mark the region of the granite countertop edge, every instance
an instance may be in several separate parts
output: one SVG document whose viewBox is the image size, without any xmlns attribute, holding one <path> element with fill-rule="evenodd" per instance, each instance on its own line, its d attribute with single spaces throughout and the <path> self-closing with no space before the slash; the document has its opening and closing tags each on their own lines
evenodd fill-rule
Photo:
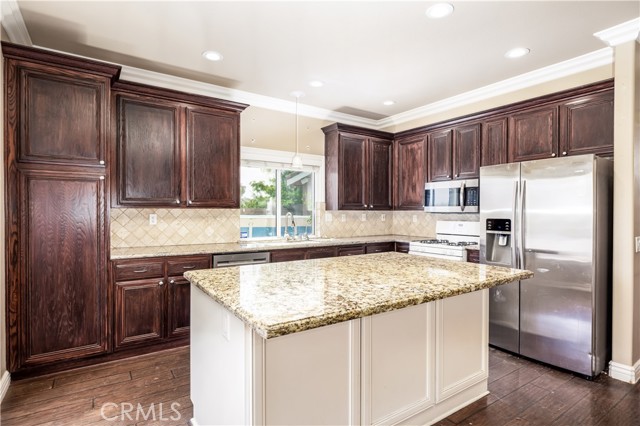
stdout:
<svg viewBox="0 0 640 426">
<path fill-rule="evenodd" d="M 157 246 L 122 248 L 111 248 L 110 259 L 115 260 L 170 256 L 216 254 L 237 253 L 258 252 L 288 249 L 351 245 L 373 243 L 398 242 L 408 242 L 420 239 L 426 239 L 434 237 L 422 236 L 400 235 L 385 235 L 336 238 L 315 238 L 308 241 L 297 242 L 256 241 L 185 245 Z"/>
</svg>

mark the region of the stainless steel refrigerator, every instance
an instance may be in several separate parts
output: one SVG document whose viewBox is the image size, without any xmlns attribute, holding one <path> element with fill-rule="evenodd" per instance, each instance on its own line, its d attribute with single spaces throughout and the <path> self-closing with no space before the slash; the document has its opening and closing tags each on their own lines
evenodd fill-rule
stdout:
<svg viewBox="0 0 640 426">
<path fill-rule="evenodd" d="M 549 364 L 592 377 L 601 373 L 610 358 L 610 329 L 612 225 L 612 183 L 613 161 L 591 155 L 580 155 L 484 167 L 480 168 L 480 254 L 482 263 L 526 269 L 534 272 L 534 278 L 496 287 L 490 291 L 490 344 Z"/>
</svg>

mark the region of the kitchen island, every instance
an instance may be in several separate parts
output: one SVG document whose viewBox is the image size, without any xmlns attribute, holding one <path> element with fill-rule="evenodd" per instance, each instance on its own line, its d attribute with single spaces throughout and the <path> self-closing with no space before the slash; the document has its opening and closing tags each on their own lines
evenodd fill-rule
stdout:
<svg viewBox="0 0 640 426">
<path fill-rule="evenodd" d="M 257 265 L 186 272 L 185 277 L 192 283 L 191 302 L 191 396 L 194 406 L 194 424 L 375 424 L 386 423 L 429 424 L 487 394 L 488 346 L 488 288 L 532 276 L 532 272 L 429 258 L 390 252 L 370 255 Z"/>
</svg>

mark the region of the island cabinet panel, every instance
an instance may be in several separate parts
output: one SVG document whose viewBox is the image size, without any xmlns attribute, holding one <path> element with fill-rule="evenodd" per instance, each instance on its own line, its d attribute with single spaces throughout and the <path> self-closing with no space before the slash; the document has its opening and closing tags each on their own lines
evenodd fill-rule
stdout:
<svg viewBox="0 0 640 426">
<path fill-rule="evenodd" d="M 434 405 L 435 401 L 435 377 L 434 368 L 435 320 L 433 303 L 420 305 L 363 318 L 362 323 L 362 411 L 363 415 L 362 424 L 388 424 L 400 421 Z"/>
<path fill-rule="evenodd" d="M 509 162 L 516 162 L 546 158 L 557 156 L 558 146 L 558 109 L 557 104 L 540 108 L 536 108 L 512 115 L 509 122 Z"/>
<path fill-rule="evenodd" d="M 237 115 L 207 108 L 201 108 L 187 107 L 186 111 L 187 131 L 187 196 L 187 205 L 197 207 L 239 207 L 240 175 L 239 119 Z"/>
<path fill-rule="evenodd" d="M 19 194 L 24 203 L 20 206 L 24 215 L 20 222 L 19 229 L 23 268 L 20 287 L 16 293 L 10 293 L 9 305 L 18 308 L 20 314 L 12 324 L 16 326 L 19 332 L 18 347 L 13 349 L 20 355 L 19 366 L 28 367 L 102 353 L 108 351 L 107 316 L 106 257 L 105 248 L 104 181 L 103 176 L 95 174 L 74 174 L 37 170 L 21 171 Z"/>
<path fill-rule="evenodd" d="M 327 210 L 390 210 L 392 206 L 392 134 L 337 123 L 322 129 L 325 134 L 325 195 Z"/>
<path fill-rule="evenodd" d="M 464 390 L 480 383 L 486 383 L 488 375 L 488 290 L 482 290 L 436 301 L 435 308 L 436 314 L 436 357 L 435 357 L 437 377 L 436 384 L 436 401 L 441 402 L 459 393 Z"/>
<path fill-rule="evenodd" d="M 507 163 L 508 117 L 506 117 L 488 120 L 482 124 L 481 152 L 480 155 L 480 166 L 487 166 Z"/>
<path fill-rule="evenodd" d="M 425 181 L 427 173 L 426 151 L 427 149 L 427 134 L 420 134 L 396 139 L 395 144 L 395 187 L 394 208 L 400 210 L 422 210 L 424 207 L 424 199 Z"/>
<path fill-rule="evenodd" d="M 180 110 L 177 104 L 130 94 L 116 96 L 117 110 L 117 152 L 118 204 L 125 206 L 129 205 L 140 206 L 161 203 L 174 206 L 180 203 L 181 194 L 180 157 Z"/>
<path fill-rule="evenodd" d="M 247 105 L 133 83 L 118 82 L 113 85 L 113 115 L 114 141 L 111 156 L 117 160 L 112 166 L 112 183 L 111 204 L 115 207 L 125 206 L 235 208 L 239 207 L 240 113 Z"/>
<path fill-rule="evenodd" d="M 613 155 L 613 138 L 614 94 L 612 89 L 607 91 L 570 100 L 560 105 L 560 155 L 577 155 L 591 153 L 606 155 Z"/>
</svg>

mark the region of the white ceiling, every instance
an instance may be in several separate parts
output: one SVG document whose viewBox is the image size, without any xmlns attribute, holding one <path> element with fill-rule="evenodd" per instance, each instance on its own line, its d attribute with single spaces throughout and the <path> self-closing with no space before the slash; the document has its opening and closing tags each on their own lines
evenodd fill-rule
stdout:
<svg viewBox="0 0 640 426">
<path fill-rule="evenodd" d="M 18 0 L 18 5 L 33 45 L 58 50 L 289 101 L 293 90 L 304 90 L 303 104 L 371 119 L 381 119 L 605 48 L 605 44 L 592 34 L 640 16 L 640 1 L 504 1 L 498 2 L 452 1 L 456 11 L 450 16 L 439 20 L 428 19 L 424 12 L 434 1 L 300 1 L 296 2 L 248 1 L 42 1 Z M 532 53 L 520 59 L 505 59 L 504 52 L 516 46 L 529 47 Z M 217 50 L 225 56 L 222 62 L 208 62 L 200 54 L 207 49 Z M 326 83 L 322 88 L 310 88 L 307 83 L 315 78 Z M 396 101 L 392 107 L 381 104 L 387 98 Z"/>
</svg>

